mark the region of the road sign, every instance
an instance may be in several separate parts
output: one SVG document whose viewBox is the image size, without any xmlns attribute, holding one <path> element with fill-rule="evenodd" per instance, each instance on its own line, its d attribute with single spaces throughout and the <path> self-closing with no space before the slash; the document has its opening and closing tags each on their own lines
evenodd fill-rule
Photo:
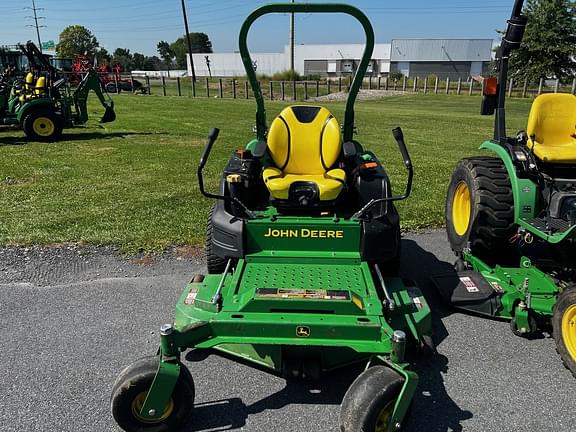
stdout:
<svg viewBox="0 0 576 432">
<path fill-rule="evenodd" d="M 41 43 L 43 44 L 42 45 L 42 50 L 51 51 L 55 51 L 55 42 L 52 40 Z"/>
</svg>

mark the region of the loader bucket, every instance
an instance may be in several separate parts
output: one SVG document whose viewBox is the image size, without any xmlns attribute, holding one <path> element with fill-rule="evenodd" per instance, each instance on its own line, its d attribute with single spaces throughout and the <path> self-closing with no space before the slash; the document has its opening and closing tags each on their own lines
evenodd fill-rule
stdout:
<svg viewBox="0 0 576 432">
<path fill-rule="evenodd" d="M 106 123 L 114 121 L 116 119 L 116 115 L 114 109 L 112 105 L 107 105 L 105 111 L 105 112 L 100 121 L 100 123 Z"/>
</svg>

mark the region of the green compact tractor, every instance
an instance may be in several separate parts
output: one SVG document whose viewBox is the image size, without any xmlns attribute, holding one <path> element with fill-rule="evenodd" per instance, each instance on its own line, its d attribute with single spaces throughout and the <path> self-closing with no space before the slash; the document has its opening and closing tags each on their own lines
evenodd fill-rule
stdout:
<svg viewBox="0 0 576 432">
<path fill-rule="evenodd" d="M 205 191 L 202 173 L 219 131 L 212 129 L 198 168 L 199 191 L 216 201 L 209 216 L 207 235 L 207 274 L 194 277 L 184 290 L 177 302 L 174 323 L 162 326 L 159 352 L 129 365 L 118 377 L 112 389 L 111 410 L 116 421 L 125 431 L 172 431 L 188 422 L 194 402 L 193 377 L 181 361 L 182 353 L 189 348 L 202 349 L 213 348 L 291 378 L 317 378 L 323 372 L 360 362 L 365 368 L 348 390 L 341 405 L 340 424 L 343 432 L 400 430 L 414 394 L 418 378 L 405 359 L 405 347 L 410 344 L 421 352 L 433 353 L 430 310 L 419 288 L 398 276 L 400 253 L 400 225 L 394 201 L 408 198 L 412 181 L 412 164 L 399 127 L 393 131 L 409 175 L 405 194 L 393 196 L 388 176 L 378 159 L 354 140 L 354 103 L 373 50 L 374 34 L 367 16 L 352 6 L 336 4 L 274 4 L 261 7 L 248 16 L 240 31 L 240 53 L 257 102 L 256 138 L 234 153 L 225 168 L 218 193 Z M 247 47 L 247 32 L 256 19 L 269 13 L 322 13 L 346 13 L 361 22 L 366 34 L 366 47 L 349 93 L 342 127 L 326 108 L 308 105 L 287 107 L 267 126 L 263 98 Z"/>
<path fill-rule="evenodd" d="M 13 81 L 6 78 L 0 77 L 0 125 L 13 126 L 23 129 L 27 137 L 31 140 L 47 142 L 59 141 L 63 129 L 85 124 L 88 119 L 87 100 L 90 90 L 96 94 L 106 111 L 101 119 L 102 123 L 114 121 L 116 116 L 113 107 L 113 102 L 104 92 L 99 78 L 96 72 L 92 70 L 86 74 L 76 89 L 72 91 L 66 78 L 60 76 L 59 71 L 53 67 L 33 43 L 29 42 L 26 46 L 19 47 L 28 59 L 30 70 L 25 79 L 17 79 Z"/>
<path fill-rule="evenodd" d="M 507 137 L 505 123 L 505 87 L 510 51 L 520 45 L 527 19 L 521 15 L 523 1 L 517 0 L 507 30 L 497 54 L 499 77 L 485 82 L 482 114 L 496 114 L 494 138 L 479 147 L 493 154 L 463 159 L 457 164 L 449 186 L 446 207 L 447 234 L 451 247 L 458 257 L 456 264 L 457 275 L 439 275 L 434 278 L 442 296 L 455 307 L 476 313 L 510 320 L 512 331 L 517 335 L 529 336 L 551 324 L 558 352 L 567 368 L 576 376 L 576 98 L 570 94 L 545 94 L 537 97 L 532 104 L 526 131 L 521 131 L 514 137 Z"/>
</svg>

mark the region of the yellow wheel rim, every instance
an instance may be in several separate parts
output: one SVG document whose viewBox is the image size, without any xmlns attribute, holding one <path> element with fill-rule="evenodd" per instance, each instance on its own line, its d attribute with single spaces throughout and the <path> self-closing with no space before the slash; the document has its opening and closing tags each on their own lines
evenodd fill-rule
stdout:
<svg viewBox="0 0 576 432">
<path fill-rule="evenodd" d="M 380 412 L 378 416 L 376 421 L 375 432 L 387 432 L 389 424 L 391 420 L 394 406 L 394 401 L 389 401 Z"/>
<path fill-rule="evenodd" d="M 138 420 L 143 423 L 159 423 L 167 419 L 173 413 L 174 407 L 174 403 L 172 397 L 166 405 L 162 414 L 158 419 L 150 419 L 144 418 L 139 414 L 143 406 L 147 396 L 147 392 L 141 392 L 136 396 L 132 402 L 131 407 L 133 416 Z"/>
<path fill-rule="evenodd" d="M 576 361 L 576 304 L 575 304 L 568 307 L 568 308 L 564 313 L 562 317 L 562 336 L 564 344 L 568 352 L 572 359 Z"/>
<path fill-rule="evenodd" d="M 47 137 L 51 136 L 55 131 L 55 124 L 50 118 L 46 117 L 39 117 L 35 119 L 32 126 L 35 133 L 40 136 Z"/>
<path fill-rule="evenodd" d="M 471 209 L 471 194 L 468 185 L 462 180 L 457 186 L 454 193 L 452 205 L 452 221 L 454 229 L 458 235 L 463 236 L 468 230 L 470 221 Z"/>
</svg>

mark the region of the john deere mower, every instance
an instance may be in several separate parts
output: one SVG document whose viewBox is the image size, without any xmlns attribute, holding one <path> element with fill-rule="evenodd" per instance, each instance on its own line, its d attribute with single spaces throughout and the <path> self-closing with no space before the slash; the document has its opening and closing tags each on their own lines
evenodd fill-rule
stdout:
<svg viewBox="0 0 576 432">
<path fill-rule="evenodd" d="M 521 42 L 527 20 L 521 13 L 523 1 L 517 0 L 507 30 L 497 54 L 499 78 L 485 81 L 482 114 L 496 114 L 493 139 L 485 142 L 479 147 L 489 155 L 463 159 L 457 165 L 449 185 L 446 206 L 446 223 L 449 242 L 458 257 L 455 266 L 459 274 L 438 276 L 434 278 L 442 296 L 456 307 L 476 313 L 510 320 L 512 330 L 516 335 L 529 336 L 551 325 L 558 352 L 567 368 L 576 376 L 576 97 L 570 94 L 544 94 L 534 99 L 525 130 L 512 137 L 506 136 L 505 113 L 505 93 L 509 55 Z"/>
<path fill-rule="evenodd" d="M 95 71 L 91 70 L 84 77 L 76 89 L 72 91 L 66 78 L 61 76 L 58 70 L 53 67 L 31 41 L 25 46 L 20 45 L 20 49 L 27 58 L 30 69 L 24 80 L 18 79 L 14 81 L 0 78 L 0 125 L 13 126 L 23 129 L 29 140 L 49 142 L 57 141 L 61 136 L 63 129 L 85 124 L 88 119 L 87 100 L 90 90 L 96 94 L 105 110 L 101 123 L 114 121 L 116 116 L 113 107 L 113 102 L 102 89 L 102 85 Z"/>
<path fill-rule="evenodd" d="M 239 35 L 240 53 L 257 102 L 256 138 L 233 153 L 226 166 L 217 192 L 206 192 L 202 173 L 220 130 L 212 129 L 198 167 L 199 190 L 214 201 L 207 228 L 207 275 L 196 275 L 185 288 L 177 302 L 174 322 L 161 327 L 159 354 L 139 360 L 122 371 L 112 388 L 111 409 L 116 422 L 126 431 L 174 431 L 191 417 L 195 391 L 192 375 L 180 360 L 184 350 L 214 348 L 289 378 L 317 378 L 321 373 L 355 363 L 366 366 L 348 390 L 341 405 L 340 423 L 343 432 L 400 430 L 419 380 L 404 358 L 407 344 L 431 353 L 432 349 L 430 310 L 419 288 L 397 276 L 400 253 L 400 221 L 393 202 L 409 197 L 412 180 L 412 166 L 400 127 L 393 131 L 409 175 L 405 194 L 393 195 L 386 171 L 376 156 L 354 139 L 354 103 L 373 50 L 374 36 L 371 24 L 362 12 L 351 6 L 339 4 L 272 4 L 255 9 L 244 22 Z M 305 105 L 288 106 L 267 126 L 263 97 L 247 47 L 248 30 L 257 18 L 270 13 L 345 13 L 359 20 L 366 34 L 366 47 L 347 99 L 343 127 L 325 107 Z"/>
</svg>

